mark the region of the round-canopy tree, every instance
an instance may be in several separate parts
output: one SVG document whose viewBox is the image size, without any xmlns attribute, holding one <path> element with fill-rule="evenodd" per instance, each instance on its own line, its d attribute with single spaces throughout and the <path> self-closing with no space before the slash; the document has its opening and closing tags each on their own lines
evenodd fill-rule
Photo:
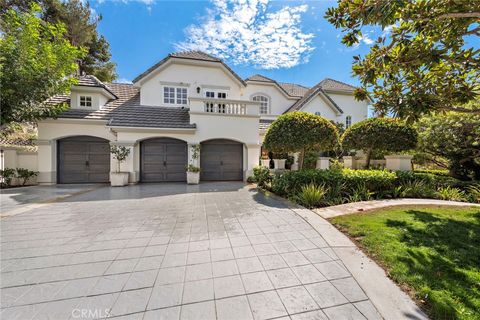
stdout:
<svg viewBox="0 0 480 320">
<path fill-rule="evenodd" d="M 281 153 L 294 152 L 299 152 L 299 168 L 303 168 L 303 162 L 305 151 L 323 151 L 332 150 L 335 146 L 339 138 L 337 128 L 328 120 L 320 116 L 305 112 L 293 112 L 282 115 L 270 125 L 264 140 L 263 146 L 270 151 Z"/>
<path fill-rule="evenodd" d="M 399 119 L 387 118 L 371 118 L 357 123 L 346 130 L 342 136 L 341 142 L 344 149 L 362 149 L 366 155 L 366 167 L 369 168 L 371 156 L 373 151 L 380 152 L 399 152 L 415 148 L 418 137 L 416 130 Z"/>
</svg>

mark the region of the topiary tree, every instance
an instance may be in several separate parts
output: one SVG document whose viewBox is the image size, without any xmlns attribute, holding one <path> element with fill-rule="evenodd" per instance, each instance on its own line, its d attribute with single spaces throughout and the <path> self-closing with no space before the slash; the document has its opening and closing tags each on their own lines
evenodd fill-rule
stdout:
<svg viewBox="0 0 480 320">
<path fill-rule="evenodd" d="M 320 116 L 305 112 L 292 112 L 280 116 L 278 119 L 271 124 L 266 134 L 263 145 L 267 149 L 271 151 L 281 153 L 296 152 L 300 152 L 299 161 L 299 169 L 303 168 L 303 160 L 306 151 L 323 151 L 332 150 L 338 141 L 339 138 L 337 128 L 328 120 Z"/>
<path fill-rule="evenodd" d="M 342 136 L 341 141 L 343 149 L 350 149 L 363 150 L 366 155 L 366 167 L 369 168 L 370 164 L 370 160 L 373 152 L 399 152 L 412 149 L 416 146 L 418 136 L 416 131 L 413 127 L 398 119 L 390 118 L 370 118 L 355 124 L 346 130 Z"/>
</svg>

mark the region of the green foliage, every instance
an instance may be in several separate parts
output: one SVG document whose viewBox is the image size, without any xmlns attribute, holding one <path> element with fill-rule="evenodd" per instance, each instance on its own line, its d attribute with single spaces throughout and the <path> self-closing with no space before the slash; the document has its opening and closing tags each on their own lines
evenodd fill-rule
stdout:
<svg viewBox="0 0 480 320">
<path fill-rule="evenodd" d="M 16 177 L 21 181 L 21 185 L 24 186 L 28 181 L 30 179 L 37 176 L 38 174 L 39 173 L 28 169 L 22 168 L 17 168 L 16 171 Z"/>
<path fill-rule="evenodd" d="M 344 149 L 360 149 L 364 151 L 366 155 L 366 167 L 369 169 L 372 152 L 399 152 L 412 149 L 416 146 L 417 140 L 417 134 L 416 130 L 399 119 L 389 118 L 370 118 L 355 124 L 345 131 L 341 138 L 342 145 Z"/>
<path fill-rule="evenodd" d="M 190 163 L 187 167 L 187 172 L 190 172 L 195 173 L 200 172 L 201 169 L 198 167 L 191 164 Z"/>
<path fill-rule="evenodd" d="M 279 174 L 273 175 L 266 171 L 262 181 L 268 181 L 261 186 L 281 196 L 297 201 L 303 187 L 311 184 L 325 187 L 326 193 L 320 205 L 335 205 L 347 202 L 365 201 L 375 199 L 384 199 L 404 197 L 411 198 L 442 198 L 436 190 L 441 190 L 445 195 L 446 190 L 457 189 L 467 201 L 476 202 L 480 194 L 480 188 L 476 185 L 465 183 L 449 176 L 441 176 L 429 173 L 403 172 L 404 171 L 393 172 L 382 170 L 354 170 L 350 169 L 320 170 L 304 169 L 299 171 L 289 171 Z"/>
<path fill-rule="evenodd" d="M 437 196 L 438 198 L 443 200 L 460 201 L 465 201 L 466 198 L 465 193 L 457 188 L 446 186 L 448 187 L 444 187 L 437 190 Z"/>
<path fill-rule="evenodd" d="M 302 168 L 303 164 L 303 154 L 308 151 L 322 151 L 331 150 L 336 146 L 338 139 L 338 132 L 335 126 L 325 118 L 305 112 L 292 112 L 281 115 L 270 126 L 265 137 L 263 146 L 268 150 L 279 153 L 300 152 L 299 167 Z"/>
<path fill-rule="evenodd" d="M 433 198 L 435 194 L 435 189 L 429 183 L 424 180 L 417 180 L 413 181 L 407 181 L 400 184 L 401 197 L 408 198 Z"/>
<path fill-rule="evenodd" d="M 253 169 L 253 182 L 257 183 L 258 186 L 262 188 L 266 188 L 270 187 L 270 186 L 273 176 L 268 168 L 262 166 L 258 166 Z"/>
<path fill-rule="evenodd" d="M 15 174 L 16 170 L 11 168 L 5 168 L 2 170 L 0 170 L 0 184 L 2 188 L 11 186 L 12 181 L 15 176 Z"/>
<path fill-rule="evenodd" d="M 464 180 L 469 179 L 480 180 L 480 114 L 464 114 L 453 112 L 439 113 L 424 117 L 417 123 L 419 134 L 419 138 L 418 151 L 428 156 L 432 162 L 438 163 L 440 158 L 449 160 L 447 165 L 451 175 Z M 480 101 L 475 103 L 480 105 Z"/>
<path fill-rule="evenodd" d="M 366 0 L 362 1 L 338 0 L 337 7 L 327 9 L 326 16 L 329 22 L 344 32 L 342 43 L 348 46 L 356 46 L 362 41 L 362 28 L 377 26 L 384 30 L 364 57 L 355 56 L 352 71 L 359 78 L 363 87 L 355 93 L 358 99 L 366 99 L 368 94 L 374 101 L 373 107 L 378 114 L 394 114 L 401 117 L 417 118 L 432 111 L 448 111 L 455 110 L 465 112 L 472 112 L 460 106 L 474 99 L 480 91 L 480 52 L 473 43 L 466 41 L 467 37 L 480 36 L 480 29 L 478 22 L 480 11 L 478 1 L 454 1 L 448 0 L 420 1 L 414 0 L 386 1 Z M 480 113 L 480 109 L 477 105 L 475 113 Z"/>
<path fill-rule="evenodd" d="M 103 17 L 93 12 L 88 1 L 76 0 L 4 0 L 4 2 L 0 2 L 0 14 L 5 13 L 9 8 L 13 8 L 17 11 L 28 11 L 32 4 L 38 4 L 41 8 L 39 17 L 48 23 L 61 23 L 65 25 L 67 30 L 66 34 L 69 41 L 75 46 L 81 47 L 86 49 L 86 55 L 77 61 L 80 73 L 90 74 L 95 76 L 102 81 L 111 82 L 117 78 L 116 71 L 116 64 L 110 61 L 111 59 L 109 44 L 105 38 L 97 33 L 97 27 Z"/>
<path fill-rule="evenodd" d="M 416 168 L 415 173 L 425 173 L 430 174 L 447 177 L 449 176 L 449 174 L 448 170 L 436 169 L 425 169 L 421 170 Z"/>
<path fill-rule="evenodd" d="M 66 30 L 63 24 L 46 23 L 38 17 L 39 9 L 38 5 L 32 5 L 32 9 L 27 12 L 20 12 L 9 10 L 1 16 L 1 22 L 2 35 L 0 39 L 0 82 L 2 86 L 0 93 L 0 98 L 2 102 L 1 115 L 1 125 L 15 121 L 16 122 L 35 121 L 42 118 L 54 116 L 69 107 L 65 105 L 51 105 L 45 102 L 49 98 L 57 94 L 67 93 L 72 85 L 76 83 L 73 76 L 77 68 L 76 61 L 85 54 L 82 50 L 72 45 L 66 37 Z"/>
<path fill-rule="evenodd" d="M 316 167 L 316 163 L 319 157 L 319 153 L 316 151 L 309 151 L 305 153 L 303 163 L 303 168 L 310 169 L 315 169 Z"/>
<path fill-rule="evenodd" d="M 124 146 L 120 146 L 112 145 L 110 148 L 110 153 L 112 154 L 114 159 L 117 160 L 117 172 L 120 172 L 120 167 L 121 163 L 125 161 L 129 155 L 130 153 L 130 149 Z"/>
<path fill-rule="evenodd" d="M 332 219 L 333 224 L 345 232 L 351 237 L 357 239 L 367 254 L 379 261 L 391 278 L 403 288 L 407 287 L 409 292 L 422 301 L 430 319 L 447 320 L 455 319 L 462 320 L 480 319 L 480 287 L 477 282 L 480 277 L 480 247 L 477 242 L 480 231 L 480 209 L 476 207 L 433 207 L 401 207 L 397 206 L 373 211 L 363 214 L 346 215 Z"/>
<path fill-rule="evenodd" d="M 469 201 L 476 203 L 480 203 L 480 185 L 471 185 L 467 187 L 467 192 Z"/>
<path fill-rule="evenodd" d="M 309 208 L 317 207 L 323 202 L 324 198 L 327 193 L 327 191 L 324 185 L 315 185 L 314 183 L 310 183 L 310 184 L 302 186 L 301 190 L 297 197 L 297 200 L 300 204 Z"/>
</svg>

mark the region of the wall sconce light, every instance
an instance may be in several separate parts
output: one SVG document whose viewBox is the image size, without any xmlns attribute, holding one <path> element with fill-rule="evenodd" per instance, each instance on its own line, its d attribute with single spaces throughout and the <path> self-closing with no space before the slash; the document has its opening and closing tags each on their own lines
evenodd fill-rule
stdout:
<svg viewBox="0 0 480 320">
<path fill-rule="evenodd" d="M 195 89 L 197 90 L 197 94 L 200 94 L 201 89 L 202 88 L 198 87 Z"/>
</svg>

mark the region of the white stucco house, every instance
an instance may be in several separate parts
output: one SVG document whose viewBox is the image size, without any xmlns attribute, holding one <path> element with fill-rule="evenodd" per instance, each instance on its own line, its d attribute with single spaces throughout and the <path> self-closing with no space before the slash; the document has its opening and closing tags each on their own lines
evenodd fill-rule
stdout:
<svg viewBox="0 0 480 320">
<path fill-rule="evenodd" d="M 244 180 L 259 162 L 262 140 L 268 125 L 281 114 L 298 110 L 319 114 L 328 119 L 349 125 L 367 118 L 368 102 L 356 101 L 353 94 L 355 87 L 330 79 L 322 80 L 312 88 L 290 83 L 281 83 L 260 75 L 242 79 L 227 65 L 219 59 L 201 52 L 181 52 L 171 54 L 135 78 L 132 84 L 103 83 L 92 76 L 83 76 L 72 89 L 70 96 L 58 96 L 51 99 L 50 103 L 69 102 L 70 108 L 55 119 L 47 119 L 38 123 L 38 182 L 42 184 L 109 182 L 109 172 L 116 167 L 108 149 L 111 144 L 126 146 L 131 149 L 130 157 L 122 165 L 122 171 L 128 171 L 130 183 L 143 182 L 186 181 L 185 167 L 191 162 L 192 145 L 201 144 L 200 158 L 194 163 L 201 168 L 201 180 Z"/>
</svg>

